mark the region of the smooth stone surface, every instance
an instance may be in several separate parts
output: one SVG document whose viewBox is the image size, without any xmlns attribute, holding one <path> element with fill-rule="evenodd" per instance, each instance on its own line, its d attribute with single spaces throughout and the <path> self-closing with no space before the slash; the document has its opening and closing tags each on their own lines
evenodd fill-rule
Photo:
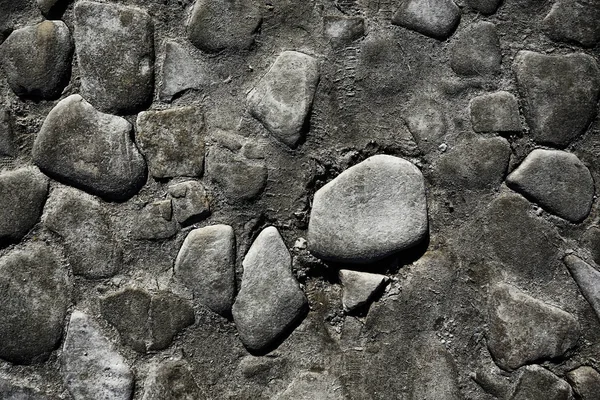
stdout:
<svg viewBox="0 0 600 400">
<path fill-rule="evenodd" d="M 582 293 L 597 315 L 600 320 L 600 272 L 580 258 L 572 254 L 571 254 L 564 257 L 564 262 L 572 276 Z"/>
<path fill-rule="evenodd" d="M 364 18 L 356 16 L 336 15 L 325 15 L 323 18 L 324 34 L 332 43 L 337 44 L 349 43 L 362 37 L 365 33 Z"/>
<path fill-rule="evenodd" d="M 594 197 L 594 182 L 589 170 L 574 154 L 558 150 L 535 149 L 529 154 L 517 169 L 508 176 L 506 182 L 509 187 L 538 203 L 548 211 L 572 222 L 577 223 L 582 221 L 589 215 Z"/>
<path fill-rule="evenodd" d="M 402 26 L 428 36 L 442 40 L 448 38 L 452 33 L 460 21 L 461 12 L 457 5 L 451 0 L 402 0 L 399 5 L 392 19 L 393 24 Z"/>
<path fill-rule="evenodd" d="M 447 131 L 447 124 L 446 115 L 440 104 L 432 98 L 421 98 L 413 102 L 409 107 L 404 117 L 405 122 L 411 134 L 422 152 L 427 154 L 438 150 L 438 146 L 443 142 Z"/>
<path fill-rule="evenodd" d="M 0 107 L 0 157 L 13 157 L 17 155 L 17 151 L 14 140 L 14 136 L 11 124 L 11 120 L 10 113 L 6 110 Z"/>
<path fill-rule="evenodd" d="M 291 271 L 291 256 L 276 227 L 266 227 L 257 237 L 250 248 L 243 261 L 244 270 L 240 290 L 233 306 L 232 313 L 241 341 L 247 349 L 253 352 L 261 353 L 269 350 L 305 316 L 307 309 L 307 299 Z"/>
<path fill-rule="evenodd" d="M 319 67 L 317 59 L 306 54 L 295 51 L 284 51 L 278 57 L 274 63 L 248 95 L 247 100 L 250 113 L 263 124 L 271 134 L 291 148 L 297 147 L 302 136 L 306 120 L 311 109 L 314 95 L 319 81 Z"/>
<path fill-rule="evenodd" d="M 574 370 L 568 372 L 566 376 L 574 391 L 581 400 L 595 400 L 600 392 L 600 374 L 594 368 L 587 366 L 581 366 Z"/>
<path fill-rule="evenodd" d="M 135 146 L 130 137 L 132 126 L 123 118 L 99 112 L 79 95 L 71 95 L 58 103 L 48 115 L 33 145 L 33 161 L 43 171 L 53 178 L 109 200 L 125 200 L 137 192 L 145 182 L 146 166 L 144 159 Z"/>
<path fill-rule="evenodd" d="M 187 90 L 192 89 L 202 90 L 208 88 L 213 82 L 213 77 L 209 67 L 208 63 L 198 57 L 193 56 L 183 45 L 175 41 L 170 40 L 165 43 L 164 51 L 165 56 L 162 67 L 162 85 L 160 89 L 160 98 L 164 101 L 171 101 L 173 97 Z"/>
<path fill-rule="evenodd" d="M 71 316 L 63 349 L 62 368 L 63 379 L 68 390 L 74 400 L 100 399 L 105 400 L 130 400 L 133 394 L 134 380 L 133 374 L 124 357 L 119 354 L 109 340 L 101 331 L 99 325 L 86 314 L 75 309 Z"/>
<path fill-rule="evenodd" d="M 511 93 L 503 91 L 478 96 L 472 99 L 469 104 L 471 121 L 474 132 L 498 132 L 502 133 L 509 132 L 521 132 L 521 127 L 518 104 L 516 97 Z"/>
<path fill-rule="evenodd" d="M 387 277 L 383 275 L 347 270 L 339 270 L 339 276 L 340 282 L 343 286 L 342 299 L 342 303 L 346 311 L 352 311 L 369 303 L 372 298 L 383 286 L 387 281 Z"/>
<path fill-rule="evenodd" d="M 13 241 L 20 240 L 36 224 L 40 217 L 48 192 L 48 180 L 36 167 L 26 167 L 11 171 L 0 173 L 0 242 L 5 241 Z"/>
<path fill-rule="evenodd" d="M 450 52 L 450 65 L 454 72 L 460 75 L 467 76 L 487 76 L 499 73 L 501 65 L 502 57 L 499 38 L 494 23 L 484 22 L 475 22 L 457 35 L 456 39 L 452 44 Z"/>
<path fill-rule="evenodd" d="M 224 315 L 229 314 L 234 301 L 235 293 L 235 273 L 236 245 L 234 232 L 231 226 L 225 225 L 214 225 L 193 230 L 189 233 L 183 243 L 175 261 L 174 276 L 192 291 L 195 299 L 215 312 Z"/>
<path fill-rule="evenodd" d="M 513 286 L 506 284 L 497 284 L 491 290 L 488 306 L 489 329 L 488 334 L 488 348 L 498 366 L 509 371 L 516 369 L 526 364 L 562 356 L 565 352 L 575 346 L 580 336 L 580 326 L 574 316 L 559 308 L 545 303 L 530 296 Z"/>
<path fill-rule="evenodd" d="M 523 373 L 520 378 L 511 400 L 574 400 L 572 390 L 568 383 L 558 377 L 551 372 L 540 366 L 535 365 L 525 367 Z"/>
<path fill-rule="evenodd" d="M 343 391 L 343 387 L 337 378 L 325 373 L 310 372 L 306 371 L 299 374 L 289 385 L 284 391 L 272 397 L 271 400 L 313 400 L 317 399 L 322 400 L 342 400 L 347 399 Z"/>
<path fill-rule="evenodd" d="M 133 233 L 137 239 L 142 239 L 157 240 L 170 238 L 178 232 L 178 226 L 177 222 L 173 216 L 172 201 L 169 199 L 152 202 L 146 205 L 143 209 L 138 212 Z"/>
<path fill-rule="evenodd" d="M 20 386 L 12 384 L 8 381 L 0 378 L 0 398 L 8 400 L 50 400 L 50 398 L 43 394 L 31 388 L 27 387 Z"/>
<path fill-rule="evenodd" d="M 186 181 L 169 185 L 168 192 L 171 197 L 174 218 L 182 225 L 188 225 L 197 222 L 206 218 L 210 215 L 210 205 L 208 196 L 205 187 L 199 181 Z"/>
<path fill-rule="evenodd" d="M 427 204 L 425 194 L 425 185 L 422 173 L 415 165 L 401 158 L 385 155 L 376 155 L 348 169 L 315 193 L 308 229 L 308 247 L 311 253 L 320 258 L 333 261 L 353 263 L 369 263 L 414 246 L 421 242 L 428 232 Z"/>
<path fill-rule="evenodd" d="M 198 108 L 188 106 L 160 111 L 147 111 L 139 113 L 137 119 L 136 141 L 147 161 L 149 172 L 153 177 L 161 179 L 182 176 L 194 177 L 202 175 L 204 159 L 205 131 L 204 116 Z"/>
<path fill-rule="evenodd" d="M 539 143 L 553 145 L 559 147 L 565 147 L 582 134 L 597 114 L 597 104 L 600 93 L 600 71 L 596 62 L 591 56 L 581 53 L 574 53 L 567 55 L 546 55 L 530 51 L 519 51 L 513 65 L 517 80 L 517 85 L 524 99 L 524 112 L 534 140 Z"/>
<path fill-rule="evenodd" d="M 75 30 L 74 34 L 81 77 L 81 94 L 97 108 L 106 112 L 127 114 L 146 108 L 152 101 L 154 78 L 154 38 L 152 18 L 142 9 L 110 3 L 101 3 L 89 1 L 78 1 L 74 7 L 75 21 Z"/>
<path fill-rule="evenodd" d="M 592 0 L 560 0 L 555 2 L 549 13 L 547 14 L 542 23 L 543 28 L 551 39 L 562 42 L 575 42 L 586 47 L 592 47 L 600 41 L 600 8 L 600 4 Z"/>
<path fill-rule="evenodd" d="M 67 278 L 67 271 L 59 263 L 53 250 L 46 245 L 38 242 L 31 242 L 17 250 L 12 251 L 0 259 L 0 321 L 0 358 L 18 364 L 29 364 L 45 360 L 58 344 L 62 336 L 64 320 L 70 300 L 70 285 Z"/>
<path fill-rule="evenodd" d="M 490 15 L 496 12 L 502 1 L 503 0 L 466 0 L 466 3 L 472 8 L 481 13 L 485 15 Z"/>
<path fill-rule="evenodd" d="M 45 21 L 33 26 L 29 26 L 13 31 L 0 47 L 0 60 L 6 74 L 8 83 L 13 92 L 19 96 L 47 99 L 53 99 L 58 98 L 69 80 L 71 73 L 71 62 L 74 46 L 68 27 L 61 21 Z"/>
<path fill-rule="evenodd" d="M 151 370 L 144 385 L 144 394 L 142 400 L 196 400 L 207 399 L 206 395 L 203 393 L 196 383 L 189 365 L 183 360 L 174 361 L 168 360 L 154 366 Z"/>
</svg>

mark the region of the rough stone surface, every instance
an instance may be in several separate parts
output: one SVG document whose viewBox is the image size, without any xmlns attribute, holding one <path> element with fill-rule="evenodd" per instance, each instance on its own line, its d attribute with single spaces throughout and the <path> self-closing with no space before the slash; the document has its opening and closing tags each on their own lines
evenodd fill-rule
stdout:
<svg viewBox="0 0 600 400">
<path fill-rule="evenodd" d="M 71 95 L 58 103 L 47 116 L 33 145 L 33 160 L 38 167 L 53 178 L 110 200 L 124 200 L 136 193 L 145 182 L 146 166 L 144 159 L 137 149 L 129 136 L 132 129 L 131 125 L 125 119 L 100 112 L 93 108 L 91 104 L 78 95 Z"/>
<path fill-rule="evenodd" d="M 347 398 L 341 389 L 339 380 L 325 373 L 309 372 L 302 372 L 294 379 L 284 391 L 272 397 L 272 400 L 309 400 L 313 399 L 328 400 L 343 400 Z"/>
<path fill-rule="evenodd" d="M 123 113 L 132 113 L 144 108 L 151 102 L 154 82 L 154 42 L 152 18 L 142 9 L 110 3 L 101 3 L 89 1 L 78 1 L 75 6 L 75 42 L 77 50 L 77 57 L 81 75 L 81 94 L 96 107 L 104 112 Z"/>
<path fill-rule="evenodd" d="M 215 312 L 224 315 L 229 314 L 234 301 L 235 291 L 235 267 L 236 251 L 235 236 L 232 227 L 225 225 L 214 225 L 193 230 L 189 233 L 182 245 L 175 262 L 174 271 L 175 277 L 192 290 L 195 299 Z"/>
<path fill-rule="evenodd" d="M 485 15 L 489 15 L 495 13 L 502 2 L 502 0 L 466 0 L 466 3 L 472 8 L 481 13 Z"/>
<path fill-rule="evenodd" d="M 340 270 L 339 275 L 340 281 L 343 287 L 342 298 L 342 303 L 346 311 L 351 311 L 366 305 L 383 286 L 387 282 L 387 277 L 383 275 L 347 270 Z"/>
<path fill-rule="evenodd" d="M 43 15 L 47 17 L 48 19 L 52 19 L 52 17 L 59 17 L 61 13 L 65 10 L 68 4 L 68 0 L 35 0 L 38 6 Z"/>
<path fill-rule="evenodd" d="M 14 141 L 14 136 L 11 124 L 11 120 L 10 115 L 8 111 L 0 107 L 0 157 L 14 157 L 17 153 L 16 147 Z"/>
<path fill-rule="evenodd" d="M 143 209 L 139 211 L 134 228 L 134 237 L 141 239 L 153 239 L 157 240 L 170 238 L 176 234 L 178 230 L 178 226 L 177 222 L 173 216 L 172 201 L 169 199 L 152 202 L 146 205 Z"/>
<path fill-rule="evenodd" d="M 445 39 L 450 36 L 460 21 L 461 12 L 457 5 L 451 0 L 403 0 L 399 5 L 392 19 L 392 23 L 415 31 L 434 38 L 441 39 Z"/>
<path fill-rule="evenodd" d="M 62 370 L 64 382 L 74 400 L 94 399 L 113 400 L 129 400 L 133 393 L 134 377 L 124 357 L 117 352 L 107 337 L 102 333 L 98 324 L 87 315 L 79 310 L 74 310 L 71 316 L 63 349 Z"/>
<path fill-rule="evenodd" d="M 314 95 L 319 79 L 319 69 L 318 62 L 314 57 L 295 51 L 285 51 L 279 55 L 275 62 L 248 95 L 247 101 L 251 114 L 261 122 L 271 134 L 291 148 L 295 148 L 299 143 L 309 113 L 311 109 Z"/>
<path fill-rule="evenodd" d="M 253 352 L 262 353 L 269 350 L 305 316 L 307 305 L 307 298 L 300 288 L 291 270 L 291 257 L 279 233 L 275 227 L 266 227 L 257 237 L 244 258 L 243 265 L 244 270 L 240 289 L 232 309 L 233 317 L 241 340 L 245 347 Z"/>
<path fill-rule="evenodd" d="M 594 182 L 589 170 L 574 154 L 558 150 L 552 150 L 536 149 L 529 154 L 519 167 L 508 176 L 506 181 L 508 186 L 541 205 L 545 209 L 550 212 L 575 223 L 583 221 L 590 212 L 594 196 Z"/>
<path fill-rule="evenodd" d="M 584 132 L 597 113 L 597 103 L 600 92 L 600 71 L 595 60 L 591 57 L 582 53 L 574 53 L 567 55 L 546 55 L 530 51 L 519 51 L 513 65 L 519 90 L 524 98 L 524 110 L 527 121 L 532 132 L 533 139 L 539 143 L 565 147 Z"/>
<path fill-rule="evenodd" d="M 427 208 L 423 176 L 416 166 L 401 158 L 384 155 L 376 155 L 348 169 L 315 193 L 308 229 L 308 241 L 309 249 L 315 256 L 327 260 L 355 263 L 368 263 L 414 246 L 423 240 L 428 232 Z"/>
<path fill-rule="evenodd" d="M 471 100 L 469 105 L 471 121 L 473 128 L 475 132 L 521 132 L 521 125 L 519 115 L 519 110 L 517 100 L 513 94 L 504 91 L 497 92 L 476 97 Z"/>
<path fill-rule="evenodd" d="M 499 38 L 494 24 L 489 22 L 476 22 L 471 25 L 464 31 L 459 33 L 451 47 L 450 58 L 450 63 L 451 67 L 457 74 L 467 76 L 487 76 L 500 72 L 502 57 Z"/>
<path fill-rule="evenodd" d="M 600 374 L 594 368 L 587 366 L 581 366 L 567 373 L 566 378 L 571 385 L 574 391 L 581 400 L 592 400 L 596 398 L 600 392 Z"/>
<path fill-rule="evenodd" d="M 600 24 L 597 23 L 600 19 L 600 5 L 592 0 L 560 0 L 555 3 L 550 11 L 543 20 L 542 25 L 549 37 L 556 41 L 571 42 L 576 42 L 581 45 L 587 47 L 592 47 L 600 41 Z"/>
<path fill-rule="evenodd" d="M 580 336 L 580 326 L 574 316 L 561 309 L 543 302 L 530 296 L 513 286 L 506 284 L 498 284 L 491 289 L 488 306 L 489 318 L 488 347 L 497 365 L 506 370 L 513 370 L 530 363 L 562 356 L 565 352 L 575 346 Z"/>
<path fill-rule="evenodd" d="M 324 35 L 329 38 L 333 44 L 348 43 L 361 38 L 365 33 L 364 18 L 356 16 L 334 15 L 326 15 L 324 18 Z"/>
<path fill-rule="evenodd" d="M 575 281 L 579 287 L 582 293 L 600 319 L 600 272 L 577 256 L 571 254 L 564 257 L 564 262 Z"/>
<path fill-rule="evenodd" d="M 205 188 L 199 181 L 185 181 L 168 186 L 168 192 L 172 199 L 173 213 L 175 219 L 182 225 L 188 225 L 206 218 L 210 213 L 210 206 L 208 196 Z"/>
<path fill-rule="evenodd" d="M 203 399 L 207 398 L 198 386 L 195 381 L 189 366 L 186 362 L 180 360 L 178 361 L 165 361 L 155 366 L 152 369 L 144 385 L 144 394 L 142 400 L 190 400 Z"/>
<path fill-rule="evenodd" d="M 61 267 L 52 249 L 42 243 L 31 243 L 0 258 L 0 286 L 2 290 L 0 298 L 0 358 L 18 364 L 28 364 L 45 360 L 58 344 L 62 336 L 63 325 L 70 299 L 70 288 L 65 269 Z"/>
<path fill-rule="evenodd" d="M 409 108 L 405 116 L 405 122 L 409 130 L 422 152 L 427 153 L 437 150 L 439 145 L 443 143 L 444 138 L 447 132 L 447 125 L 446 114 L 438 102 L 431 98 L 417 99 Z"/>
<path fill-rule="evenodd" d="M 165 43 L 164 49 L 165 57 L 162 67 L 162 85 L 160 89 L 160 98 L 165 101 L 170 101 L 177 95 L 189 89 L 195 89 L 200 90 L 208 88 L 213 82 L 212 74 L 206 62 L 198 57 L 194 57 L 185 47 L 177 42 L 170 40 Z"/>
<path fill-rule="evenodd" d="M 5 380 L 0 378 L 0 398 L 10 400 L 50 400 L 50 398 L 41 393 L 34 390 L 28 387 L 25 387 L 14 385 L 9 382 Z"/>
<path fill-rule="evenodd" d="M 520 378 L 511 400 L 572 400 L 574 399 L 571 387 L 563 380 L 559 378 L 551 372 L 542 367 L 535 365 L 524 367 L 524 372 Z"/>
<path fill-rule="evenodd" d="M 10 35 L 0 47 L 0 57 L 9 85 L 16 95 L 47 99 L 53 99 L 59 97 L 63 89 L 69 81 L 73 48 L 73 44 L 68 27 L 61 21 L 44 21 L 34 26 L 30 26 L 15 30 Z"/>
</svg>

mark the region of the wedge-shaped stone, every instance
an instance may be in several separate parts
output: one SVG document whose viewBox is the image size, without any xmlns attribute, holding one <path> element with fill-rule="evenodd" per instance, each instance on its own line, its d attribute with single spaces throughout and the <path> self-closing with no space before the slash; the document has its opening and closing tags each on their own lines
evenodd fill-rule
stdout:
<svg viewBox="0 0 600 400">
<path fill-rule="evenodd" d="M 343 287 L 342 298 L 342 304 L 347 311 L 351 311 L 356 309 L 369 303 L 373 296 L 380 290 L 387 280 L 387 277 L 383 275 L 347 270 L 340 270 L 339 275 L 340 281 Z"/>
<path fill-rule="evenodd" d="M 166 41 L 164 48 L 165 58 L 162 67 L 162 85 L 160 89 L 160 98 L 164 101 L 170 101 L 175 96 L 189 89 L 196 89 L 198 90 L 208 88 L 213 82 L 213 77 L 207 62 L 191 54 L 187 48 L 178 42 L 172 41 Z"/>
<path fill-rule="evenodd" d="M 564 257 L 564 262 L 581 291 L 586 299 L 600 319 L 600 272 L 577 256 L 571 254 Z"/>
<path fill-rule="evenodd" d="M 442 40 L 450 36 L 458 24 L 460 19 L 461 13 L 457 5 L 451 0 L 402 0 L 395 14 L 392 19 L 393 24 L 402 26 L 428 36 Z"/>
</svg>

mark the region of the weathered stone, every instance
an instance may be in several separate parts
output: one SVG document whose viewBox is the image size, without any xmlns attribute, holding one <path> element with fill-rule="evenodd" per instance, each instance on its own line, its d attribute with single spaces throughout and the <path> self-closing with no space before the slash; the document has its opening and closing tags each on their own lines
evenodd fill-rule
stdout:
<svg viewBox="0 0 600 400">
<path fill-rule="evenodd" d="M 424 98 L 416 101 L 410 105 L 405 116 L 405 121 L 410 132 L 414 138 L 419 148 L 426 154 L 438 149 L 438 146 L 443 142 L 447 129 L 447 124 L 444 111 L 442 110 L 441 105 L 431 98 Z"/>
<path fill-rule="evenodd" d="M 30 0 L 0 0 L 0 44 L 8 36 L 14 27 L 15 23 L 15 18 L 21 14 L 29 9 L 30 5 Z"/>
<path fill-rule="evenodd" d="M 272 400 L 309 400 L 313 399 L 326 400 L 344 400 L 346 397 L 343 392 L 341 383 L 334 377 L 326 373 L 308 372 L 301 372 L 289 385 L 284 391 L 272 397 Z"/>
<path fill-rule="evenodd" d="M 583 221 L 590 212 L 594 196 L 594 182 L 589 170 L 574 154 L 558 150 L 536 149 L 529 154 L 519 167 L 508 176 L 506 182 L 509 187 L 538 203 L 545 209 L 550 212 L 575 223 Z"/>
<path fill-rule="evenodd" d="M 245 257 L 243 263 L 244 270 L 241 286 L 232 310 L 233 317 L 242 343 L 251 351 L 261 353 L 268 351 L 279 341 L 305 316 L 307 309 L 307 300 L 291 270 L 291 257 L 279 233 L 275 227 L 268 227 L 263 230 L 255 240 Z"/>
<path fill-rule="evenodd" d="M 383 275 L 347 270 L 340 270 L 339 275 L 340 281 L 343 287 L 342 299 L 342 303 L 346 311 L 352 311 L 369 303 L 373 297 L 383 286 L 387 281 L 387 277 Z"/>
<path fill-rule="evenodd" d="M 182 107 L 161 111 L 151 111 L 141 112 L 137 118 L 137 125 L 136 140 L 147 161 L 149 172 L 154 178 L 169 178 L 181 176 L 193 177 L 202 175 L 204 159 L 205 133 L 204 115 L 195 107 Z"/>
<path fill-rule="evenodd" d="M 31 388 L 14 385 L 8 381 L 0 378 L 0 398 L 8 400 L 50 400 L 50 398 L 43 394 Z"/>
<path fill-rule="evenodd" d="M 532 365 L 524 368 L 524 371 L 520 378 L 511 400 L 573 400 L 573 394 L 570 386 L 563 380 L 544 368 L 537 365 Z"/>
<path fill-rule="evenodd" d="M 47 203 L 44 223 L 46 227 L 57 234 L 64 240 L 64 244 L 69 261 L 74 274 L 90 279 L 99 279 L 113 276 L 120 270 L 122 262 L 122 250 L 114 234 L 111 219 L 99 201 L 92 196 L 73 188 L 66 188 L 54 189 Z"/>
<path fill-rule="evenodd" d="M 69 303 L 70 286 L 66 276 L 67 271 L 59 265 L 53 250 L 46 245 L 36 242 L 31 242 L 21 249 L 12 251 L 0 259 L 0 286 L 2 290 L 0 298 L 0 357 L 13 363 L 26 364 L 45 360 L 58 344 L 62 336 L 63 325 Z"/>
<path fill-rule="evenodd" d="M 600 71 L 595 60 L 591 56 L 581 53 L 577 53 L 566 55 L 546 55 L 529 51 L 519 51 L 513 65 L 519 89 L 524 99 L 524 110 L 526 118 L 533 135 L 533 139 L 539 143 L 565 147 L 584 132 L 597 113 L 597 103 L 600 92 Z"/>
<path fill-rule="evenodd" d="M 457 74 L 467 76 L 485 76 L 501 72 L 500 71 L 502 57 L 499 40 L 495 25 L 492 23 L 483 21 L 471 24 L 465 31 L 459 33 L 455 41 L 452 45 L 450 55 L 450 63 L 451 67 Z"/>
<path fill-rule="evenodd" d="M 600 392 L 600 374 L 594 368 L 587 366 L 582 366 L 567 373 L 566 378 L 571 385 L 574 391 L 581 400 L 595 400 Z"/>
<path fill-rule="evenodd" d="M 256 86 L 248 95 L 247 101 L 250 112 L 257 119 L 279 140 L 292 148 L 296 147 L 301 139 L 302 132 L 307 118 L 312 106 L 313 99 L 319 79 L 319 68 L 317 60 L 313 57 L 296 51 L 286 51 L 280 54 L 269 70 L 261 79 Z"/>
<path fill-rule="evenodd" d="M 496 363 L 503 369 L 511 371 L 529 363 L 562 356 L 565 352 L 575 346 L 580 336 L 580 326 L 574 316 L 563 310 L 545 303 L 530 296 L 513 286 L 506 284 L 497 284 L 491 290 L 488 306 L 489 318 L 488 347 Z"/>
<path fill-rule="evenodd" d="M 368 263 L 414 246 L 422 241 L 428 233 L 427 207 L 423 175 L 415 165 L 401 158 L 385 155 L 376 155 L 348 169 L 315 193 L 308 230 L 308 241 L 309 249 L 315 256 L 327 260 L 355 263 Z"/>
<path fill-rule="evenodd" d="M 214 225 L 192 230 L 187 236 L 179 252 L 175 262 L 174 271 L 175 277 L 192 290 L 195 299 L 215 312 L 224 315 L 229 314 L 234 300 L 235 292 L 235 271 L 236 247 L 234 231 L 229 225 Z"/>
<path fill-rule="evenodd" d="M 503 0 L 466 0 L 466 3 L 472 8 L 481 13 L 485 15 L 489 15 L 495 13 Z"/>
<path fill-rule="evenodd" d="M 17 170 L 0 173 L 0 241 L 12 240 L 13 241 L 21 239 L 38 221 L 47 197 L 48 189 L 48 180 L 36 167 L 25 167 Z"/>
<path fill-rule="evenodd" d="M 78 1 L 75 6 L 75 40 L 81 77 L 81 94 L 96 107 L 103 111 L 117 113 L 132 113 L 144 108 L 152 101 L 154 77 L 154 43 L 152 18 L 144 11 L 138 8 L 109 3 L 101 3 L 89 1 Z"/>
<path fill-rule="evenodd" d="M 10 35 L 0 47 L 0 59 L 7 77 L 8 83 L 13 92 L 19 96 L 27 96 L 36 98 L 51 99 L 58 98 L 70 79 L 71 61 L 73 50 L 73 44 L 68 27 L 61 21 L 46 21 L 30 26 L 15 30 Z"/>
<path fill-rule="evenodd" d="M 450 36 L 460 21 L 461 12 L 457 5 L 451 0 L 402 0 L 397 10 L 392 19 L 393 24 L 402 26 L 428 36 L 442 40 Z"/>
<path fill-rule="evenodd" d="M 56 179 L 110 200 L 125 200 L 137 192 L 145 182 L 146 166 L 144 159 L 130 139 L 131 125 L 125 119 L 100 112 L 95 109 L 79 95 L 71 95 L 58 103 L 48 115 L 33 145 L 33 160 L 44 172 Z"/>
<path fill-rule="evenodd" d="M 200 90 L 208 88 L 213 82 L 212 74 L 207 63 L 203 60 L 194 56 L 182 45 L 174 41 L 166 41 L 164 49 L 165 57 L 163 62 L 162 71 L 162 85 L 160 89 L 160 98 L 164 101 L 171 101 L 173 97 L 186 90 L 191 89 L 195 89 Z"/>
<path fill-rule="evenodd" d="M 144 394 L 142 400 L 198 400 L 208 398 L 200 389 L 194 380 L 192 373 L 187 363 L 183 361 L 166 361 L 153 367 L 147 378 L 144 387 Z"/>
<path fill-rule="evenodd" d="M 600 265 L 600 227 L 594 225 L 587 228 L 583 234 L 581 238 L 581 242 L 582 247 L 589 251 L 591 255 L 592 259 L 596 264 Z"/>
<path fill-rule="evenodd" d="M 508 92 L 502 91 L 484 95 L 473 98 L 469 103 L 471 120 L 474 132 L 521 132 L 521 127 L 518 104 L 515 96 Z"/>
<path fill-rule="evenodd" d="M 14 137 L 10 120 L 10 115 L 8 111 L 4 109 L 0 108 L 0 157 L 13 157 L 17 155 L 16 147 L 14 141 Z"/>
<path fill-rule="evenodd" d="M 324 35 L 334 44 L 339 44 L 348 43 L 358 39 L 364 36 L 365 29 L 364 24 L 364 20 L 362 17 L 341 15 L 325 15 L 323 20 L 324 22 Z"/>
<path fill-rule="evenodd" d="M 592 47 L 600 41 L 600 24 L 597 23 L 600 19 L 600 4 L 592 0 L 560 0 L 555 2 L 551 10 L 542 22 L 542 26 L 550 38 L 556 41 L 576 42 L 586 47 Z"/>
<path fill-rule="evenodd" d="M 197 0 L 194 6 L 187 27 L 188 38 L 198 48 L 206 52 L 216 52 L 226 49 L 237 50 L 250 48 L 254 41 L 254 35 L 261 23 L 262 17 L 259 4 L 254 0 Z"/>
<path fill-rule="evenodd" d="M 154 202 L 147 204 L 143 209 L 139 211 L 135 225 L 134 232 L 134 236 L 139 239 L 157 239 L 157 240 L 169 238 L 173 236 L 177 233 L 178 229 L 177 221 L 173 218 L 172 201 L 168 199 Z"/>
<path fill-rule="evenodd" d="M 210 215 L 210 206 L 208 196 L 205 188 L 199 181 L 186 181 L 170 185 L 168 190 L 169 194 L 172 198 L 173 213 L 176 220 L 183 225 L 188 225 L 204 219 Z"/>
<path fill-rule="evenodd" d="M 586 299 L 600 319 L 600 272 L 577 256 L 571 254 L 564 257 L 564 262 L 581 291 Z"/>
<path fill-rule="evenodd" d="M 65 385 L 74 400 L 100 399 L 109 400 L 130 400 L 133 393 L 134 380 L 133 375 L 124 357 L 118 353 L 108 339 L 101 331 L 97 323 L 81 311 L 75 310 L 71 316 L 63 349 L 62 364 L 62 372 Z"/>
</svg>

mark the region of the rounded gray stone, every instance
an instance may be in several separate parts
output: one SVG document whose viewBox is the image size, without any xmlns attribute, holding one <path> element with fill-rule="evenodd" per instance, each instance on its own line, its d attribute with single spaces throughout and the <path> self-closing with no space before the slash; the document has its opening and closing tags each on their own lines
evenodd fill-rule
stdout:
<svg viewBox="0 0 600 400">
<path fill-rule="evenodd" d="M 387 281 L 387 277 L 383 275 L 347 270 L 339 270 L 339 276 L 340 282 L 343 286 L 342 299 L 343 308 L 347 311 L 352 311 L 368 304 L 376 293 L 382 288 Z"/>
<path fill-rule="evenodd" d="M 452 33 L 460 21 L 461 12 L 458 6 L 451 0 L 402 0 L 399 5 L 392 19 L 393 24 L 402 26 L 428 36 L 442 40 L 448 38 Z"/>
<path fill-rule="evenodd" d="M 574 400 L 572 390 L 568 383 L 548 370 L 538 365 L 531 365 L 524 368 L 511 399 L 512 400 Z"/>
<path fill-rule="evenodd" d="M 452 44 L 450 52 L 450 65 L 454 72 L 460 75 L 467 76 L 488 76 L 500 72 L 502 57 L 499 38 L 496 29 L 495 24 L 483 21 L 471 24 L 463 31 L 457 34 L 456 39 Z"/>
<path fill-rule="evenodd" d="M 600 3 L 594 0 L 560 0 L 555 2 L 553 6 L 542 22 L 542 27 L 550 38 L 556 41 L 565 42 L 575 42 L 586 47 L 592 47 L 600 41 Z"/>
<path fill-rule="evenodd" d="M 509 132 L 521 132 L 521 127 L 518 104 L 516 97 L 511 93 L 504 91 L 497 92 L 478 96 L 472 99 L 469 104 L 472 125 L 475 132 L 498 132 L 502 133 Z"/>
</svg>

